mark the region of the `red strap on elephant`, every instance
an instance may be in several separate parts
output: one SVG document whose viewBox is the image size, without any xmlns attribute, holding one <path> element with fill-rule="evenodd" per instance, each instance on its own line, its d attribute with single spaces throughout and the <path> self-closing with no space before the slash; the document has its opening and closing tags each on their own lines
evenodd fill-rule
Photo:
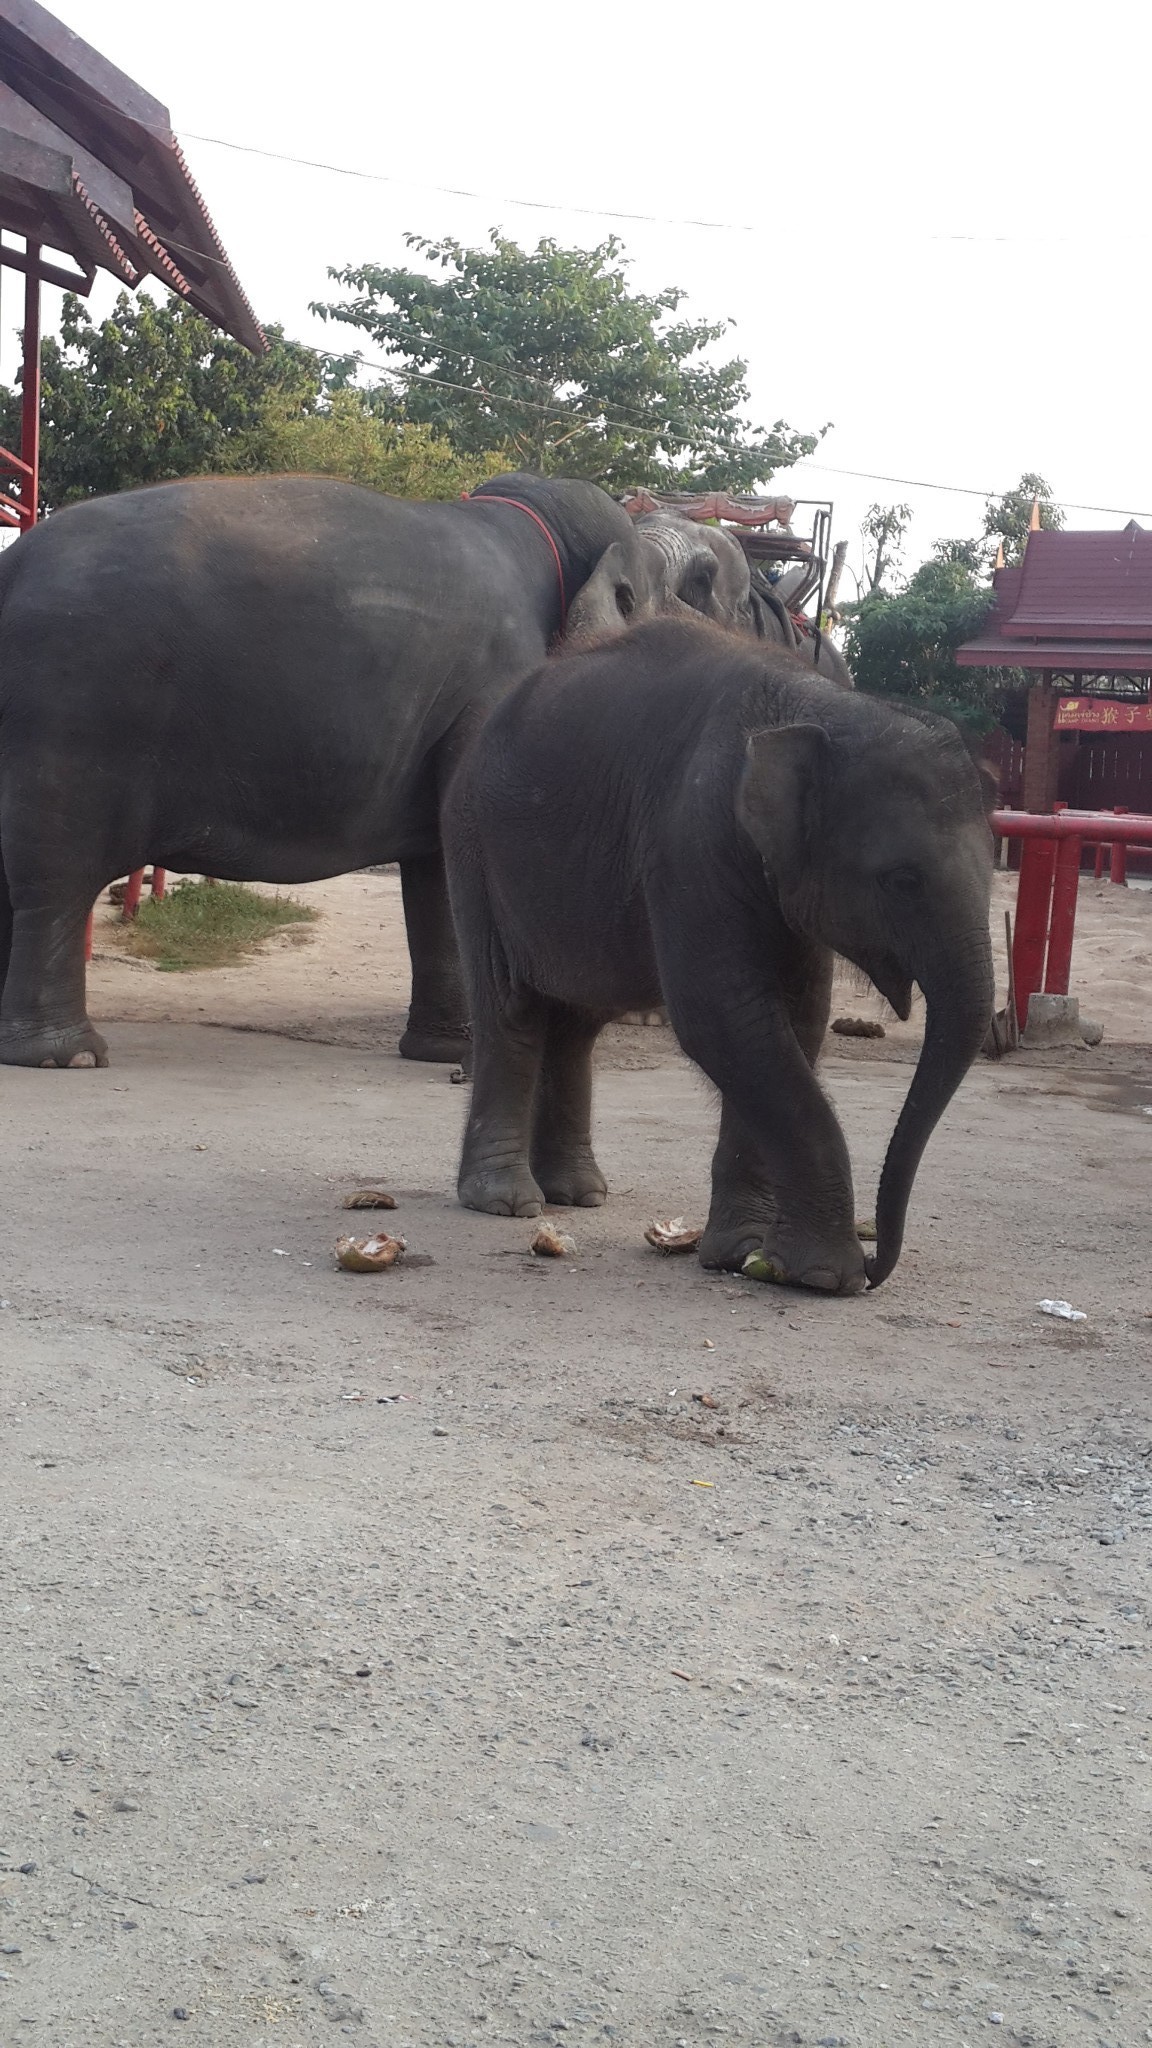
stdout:
<svg viewBox="0 0 1152 2048">
<path fill-rule="evenodd" d="M 468 496 L 466 502 L 477 505 L 492 504 L 503 504 L 513 506 L 530 518 L 542 533 L 552 553 L 558 580 L 560 603 L 560 633 L 565 629 L 567 609 L 563 564 L 553 535 L 545 522 L 531 507 L 516 499 L 491 493 Z"/>
</svg>

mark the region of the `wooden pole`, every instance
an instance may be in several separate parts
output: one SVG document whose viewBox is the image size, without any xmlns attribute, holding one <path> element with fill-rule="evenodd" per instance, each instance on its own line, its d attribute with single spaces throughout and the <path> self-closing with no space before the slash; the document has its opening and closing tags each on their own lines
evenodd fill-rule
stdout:
<svg viewBox="0 0 1152 2048">
<path fill-rule="evenodd" d="M 40 325 L 40 245 L 30 241 L 26 243 L 27 266 L 25 277 L 21 435 L 21 458 L 32 474 L 21 477 L 21 527 L 27 529 L 37 522 L 39 501 L 40 389 L 41 334 Z"/>
</svg>

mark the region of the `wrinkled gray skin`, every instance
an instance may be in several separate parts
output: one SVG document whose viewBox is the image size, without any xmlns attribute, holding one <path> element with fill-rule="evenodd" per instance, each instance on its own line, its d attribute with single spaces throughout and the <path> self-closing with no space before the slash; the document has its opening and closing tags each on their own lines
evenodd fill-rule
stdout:
<svg viewBox="0 0 1152 2048">
<path fill-rule="evenodd" d="M 851 671 L 835 646 L 823 635 L 818 648 L 814 639 L 798 633 L 786 606 L 766 586 L 754 591 L 746 555 L 736 539 L 721 528 L 693 522 L 669 509 L 643 515 L 634 522 L 647 573 L 619 547 L 604 557 L 570 610 L 564 641 L 572 647 L 607 638 L 633 624 L 663 616 L 682 616 L 685 611 L 788 648 L 844 689 L 855 687 Z"/>
<path fill-rule="evenodd" d="M 440 850 L 439 800 L 469 732 L 504 690 L 542 661 L 563 610 L 554 541 L 569 601 L 613 546 L 620 576 L 646 603 L 645 567 L 627 514 L 595 486 L 517 473 L 492 480 L 466 502 L 404 502 L 334 479 L 293 476 L 177 482 L 73 506 L 22 538 L 0 559 L 0 1062 L 64 1067 L 106 1064 L 106 1047 L 85 1014 L 84 924 L 105 883 L 147 862 L 227 879 L 296 883 L 398 859 L 413 970 L 412 1003 L 400 1051 L 413 1059 L 458 1060 L 467 1049 L 467 1017 Z M 533 507 L 542 526 L 504 496 Z"/>
<path fill-rule="evenodd" d="M 564 642 L 573 647 L 605 639 L 633 624 L 663 616 L 696 616 L 751 633 L 759 631 L 746 560 L 740 546 L 720 529 L 710 529 L 668 512 L 643 516 L 635 522 L 636 549 L 629 551 L 621 544 L 607 551 L 569 610 Z"/>
<path fill-rule="evenodd" d="M 607 1019 L 664 1002 L 681 1045 L 721 1092 L 722 1109 L 702 1263 L 735 1271 L 756 1250 L 779 1280 L 843 1294 L 881 1283 L 897 1262 L 914 1174 L 932 1129 L 982 1043 L 994 1003 L 988 917 L 993 848 L 980 778 L 952 725 L 830 686 L 787 653 L 743 642 L 704 624 L 650 624 L 594 650 L 555 659 L 503 699 L 470 748 L 448 794 L 444 843 L 473 1016 L 475 1078 L 458 1185 L 463 1204 L 495 1214 L 533 1216 L 548 1204 L 598 1206 L 607 1192 L 590 1141 L 592 1044 Z M 924 1047 L 885 1161 L 878 1197 L 876 1256 L 867 1262 L 857 1235 L 850 1164 L 842 1131 L 813 1071 L 827 1025 L 834 952 L 858 965 L 903 1018 L 916 981 L 928 1001 Z"/>
</svg>

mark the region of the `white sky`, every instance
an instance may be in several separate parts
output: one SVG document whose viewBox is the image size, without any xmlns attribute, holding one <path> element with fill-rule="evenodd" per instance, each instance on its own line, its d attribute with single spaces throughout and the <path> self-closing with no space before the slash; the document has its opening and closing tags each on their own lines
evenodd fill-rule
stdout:
<svg viewBox="0 0 1152 2048">
<path fill-rule="evenodd" d="M 1092 9 L 1039 0 L 961 7 L 948 0 L 829 0 L 823 5 L 643 6 L 588 0 L 578 10 L 510 0 L 413 6 L 344 0 L 327 15 L 288 0 L 54 0 L 54 12 L 166 105 L 225 245 L 260 318 L 335 348 L 354 331 L 312 321 L 307 301 L 331 296 L 325 266 L 402 259 L 404 230 L 476 241 L 494 224 L 524 243 L 544 233 L 585 246 L 615 228 L 641 287 L 683 286 L 691 316 L 732 318 L 731 350 L 748 358 L 754 417 L 809 428 L 835 422 L 815 460 L 779 479 L 784 489 L 835 498 L 837 530 L 859 561 L 858 523 L 869 501 L 906 498 L 916 509 L 910 564 L 939 536 L 978 531 L 983 500 L 833 473 L 853 469 L 1001 492 L 1029 468 L 1048 477 L 1074 525 L 1119 526 L 1127 513 L 1152 515 L 1152 452 L 1148 88 L 1152 14 L 1146 0 L 1100 0 Z M 384 174 L 390 182 L 361 181 L 238 154 L 192 137 L 204 135 Z M 566 206 L 733 223 L 733 232 L 595 218 Z M 11 356 L 12 294 L 4 302 L 5 363 Z M 1119 508 L 1115 515 L 1072 510 L 1073 502 Z"/>
</svg>

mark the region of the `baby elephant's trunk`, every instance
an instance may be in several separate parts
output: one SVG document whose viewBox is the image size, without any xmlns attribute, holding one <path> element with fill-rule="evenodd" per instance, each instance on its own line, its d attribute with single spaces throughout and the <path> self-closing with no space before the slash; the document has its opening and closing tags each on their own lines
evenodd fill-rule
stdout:
<svg viewBox="0 0 1152 2048">
<path fill-rule="evenodd" d="M 990 941 L 986 929 L 974 937 L 961 973 L 952 960 L 945 974 L 926 973 L 919 979 L 928 1005 L 925 1036 L 918 1064 L 886 1155 L 878 1192 L 876 1214 L 877 1238 L 875 1255 L 866 1263 L 870 1285 L 878 1286 L 890 1275 L 900 1255 L 908 1203 L 915 1176 L 929 1137 L 984 1041 L 995 1000 Z"/>
</svg>

